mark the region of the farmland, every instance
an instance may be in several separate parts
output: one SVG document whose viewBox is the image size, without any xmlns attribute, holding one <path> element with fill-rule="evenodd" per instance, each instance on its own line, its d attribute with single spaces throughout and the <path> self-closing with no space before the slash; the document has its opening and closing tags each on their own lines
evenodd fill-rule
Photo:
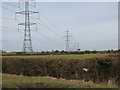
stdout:
<svg viewBox="0 0 120 90">
<path fill-rule="evenodd" d="M 97 57 L 100 57 L 108 55 L 109 54 L 78 54 L 80 55 L 76 54 L 68 54 L 70 55 L 66 54 L 68 55 L 37 55 L 31 56 L 33 55 L 29 56 L 31 55 L 27 56 L 29 55 L 21 56 L 1 56 L 3 57 L 16 58 L 48 58 L 57 59 L 61 58 L 68 59 L 85 59 Z"/>
<path fill-rule="evenodd" d="M 91 54 L 71 55 L 51 55 L 23 56 L 3 56 L 2 68 L 3 70 L 3 85 L 5 88 L 9 87 L 30 87 L 32 83 L 33 86 L 32 87 L 39 87 L 58 88 L 82 88 L 86 88 L 90 87 L 97 88 L 98 87 L 103 88 L 101 87 L 107 88 L 112 87 L 117 87 L 117 84 L 118 78 L 115 77 L 117 77 L 118 61 L 118 55 L 117 53 L 115 54 Z M 91 71 L 87 72 L 87 73 L 82 70 L 85 66 L 87 68 Z M 61 83 L 61 79 L 62 81 L 64 78 L 64 83 Z M 14 81 L 16 78 L 16 76 L 18 81 Z M 40 83 L 39 84 L 39 79 L 42 82 Z M 11 82 L 13 83 L 12 86 L 11 86 Z M 110 86 L 108 85 L 109 83 L 110 81 Z M 37 80 L 33 80 L 33 78 L 35 79 Z M 75 80 L 75 84 L 73 83 Z M 29 80 L 26 79 L 29 78 Z M 47 80 L 48 78 L 49 80 L 49 81 Z M 85 82 L 82 81 L 84 80 Z M 40 85 L 42 84 L 43 86 Z M 78 83 L 79 81 L 79 85 Z"/>
<path fill-rule="evenodd" d="M 14 88 L 19 90 L 20 89 L 30 89 L 28 88 L 34 89 L 49 88 L 52 90 L 56 90 L 56 88 L 60 88 L 65 89 L 70 88 L 86 90 L 82 88 L 88 88 L 92 90 L 98 88 L 102 88 L 102 90 L 106 90 L 106 88 L 115 89 L 120 89 L 120 62 L 118 52 L 119 54 L 120 50 L 118 43 L 118 31 L 116 27 L 118 21 L 116 16 L 120 16 L 118 12 L 120 10 L 118 9 L 120 4 L 116 2 L 111 3 L 107 2 L 103 3 L 104 2 L 97 2 L 93 3 L 89 2 L 85 3 L 86 2 L 71 2 L 71 0 L 64 1 L 58 1 L 58 2 L 50 0 L 50 1 L 45 0 L 45 2 L 33 2 L 36 0 L 20 0 L 18 3 L 14 2 L 11 3 L 7 2 L 1 2 L 0 7 L 2 11 L 1 18 L 2 21 L 0 26 L 2 30 L 1 29 L 1 33 L 2 39 L 1 37 L 0 58 L 0 64 L 1 68 L 0 72 L 0 76 L 2 76 L 2 81 L 0 77 L 0 87 L 3 86 L 3 90 L 9 89 L 13 90 Z"/>
</svg>

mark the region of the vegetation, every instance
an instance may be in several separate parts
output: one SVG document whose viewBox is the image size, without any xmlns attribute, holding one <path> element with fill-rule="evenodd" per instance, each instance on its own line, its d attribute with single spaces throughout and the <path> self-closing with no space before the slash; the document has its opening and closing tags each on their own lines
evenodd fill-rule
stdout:
<svg viewBox="0 0 120 90">
<path fill-rule="evenodd" d="M 60 55 L 73 54 L 97 54 L 102 53 L 100 54 L 105 54 L 108 53 L 106 54 L 111 53 L 117 53 L 118 51 L 119 50 L 114 50 L 100 51 L 95 51 L 97 50 L 91 51 L 87 50 L 83 51 L 68 51 L 70 52 L 66 51 L 62 50 L 63 51 L 54 50 L 56 51 L 48 51 L 44 52 L 46 51 L 38 52 L 4 52 L 0 53 L 0 55 L 5 56 L 13 56 L 26 55 Z"/>
<path fill-rule="evenodd" d="M 81 55 L 75 54 L 69 54 L 65 55 L 28 55 L 30 56 L 26 55 L 22 56 L 24 55 L 19 56 L 21 55 L 15 56 L 3 56 L 3 58 L 6 57 L 19 58 L 46 58 L 57 59 L 61 59 L 59 58 L 64 59 L 62 58 L 67 59 L 84 59 L 96 57 L 99 57 L 109 55 L 107 54 L 79 54 Z"/>
<path fill-rule="evenodd" d="M 91 81 L 95 83 L 105 83 L 112 82 L 113 85 L 117 85 L 119 80 L 118 75 L 118 54 L 113 54 L 115 55 L 111 55 L 100 57 L 91 58 L 83 60 L 79 59 L 71 59 L 57 58 L 59 59 L 53 58 L 13 58 L 7 57 L 9 58 L 3 57 L 3 63 L 2 67 L 3 69 L 3 73 L 14 74 L 18 75 L 31 76 L 47 76 L 54 77 L 59 79 L 60 78 L 69 79 L 67 80 L 73 79 L 80 80 Z M 83 71 L 84 68 L 88 68 L 90 70 L 87 72 Z"/>
<path fill-rule="evenodd" d="M 2 75 L 3 81 L 3 88 L 18 88 L 16 89 L 21 88 L 112 88 L 110 87 L 114 88 L 117 86 L 109 86 L 102 84 L 97 84 L 90 82 L 86 82 L 79 80 L 72 80 L 58 79 L 51 77 L 43 77 L 39 76 L 35 77 L 21 76 L 9 74 L 4 74 Z"/>
</svg>

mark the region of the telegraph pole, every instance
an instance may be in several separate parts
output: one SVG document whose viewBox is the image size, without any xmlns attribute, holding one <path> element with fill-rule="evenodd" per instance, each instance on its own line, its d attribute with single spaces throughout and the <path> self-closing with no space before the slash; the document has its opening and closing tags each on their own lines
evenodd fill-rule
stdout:
<svg viewBox="0 0 120 90">
<path fill-rule="evenodd" d="M 70 51 L 69 46 L 69 40 L 70 34 L 69 36 L 69 31 L 67 29 L 66 34 L 66 51 Z"/>
<path fill-rule="evenodd" d="M 29 9 L 29 1 L 26 1 L 25 4 L 25 10 L 20 12 L 16 12 L 16 14 L 21 14 L 25 16 L 25 18 L 24 23 L 19 23 L 18 26 L 20 25 L 24 26 L 24 35 L 23 48 L 22 52 L 33 52 L 32 44 L 31 33 L 31 25 L 36 25 L 36 23 L 34 23 L 30 22 L 30 16 L 31 14 L 35 14 L 38 13 L 39 15 L 39 12 L 31 11 Z"/>
</svg>

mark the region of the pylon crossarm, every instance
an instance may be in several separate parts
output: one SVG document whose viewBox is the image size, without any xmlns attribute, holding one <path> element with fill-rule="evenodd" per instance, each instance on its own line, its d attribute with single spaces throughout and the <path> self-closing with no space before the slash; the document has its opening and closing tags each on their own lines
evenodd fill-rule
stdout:
<svg viewBox="0 0 120 90">
<path fill-rule="evenodd" d="M 16 12 L 16 14 L 23 14 L 21 15 L 30 14 L 35 14 L 40 12 L 30 11 L 25 12 L 27 11 L 22 11 L 20 12 Z"/>
<path fill-rule="evenodd" d="M 36 25 L 36 23 L 27 23 L 29 24 L 24 23 L 20 23 L 17 25 Z"/>
</svg>

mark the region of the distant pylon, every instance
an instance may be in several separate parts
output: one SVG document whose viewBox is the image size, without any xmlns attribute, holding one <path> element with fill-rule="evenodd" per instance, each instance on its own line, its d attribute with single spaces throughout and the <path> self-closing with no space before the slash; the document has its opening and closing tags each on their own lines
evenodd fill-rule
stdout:
<svg viewBox="0 0 120 90">
<path fill-rule="evenodd" d="M 77 51 L 80 51 L 79 43 L 77 43 Z"/>
<path fill-rule="evenodd" d="M 66 34 L 66 51 L 70 51 L 69 46 L 69 40 L 70 34 L 69 36 L 69 31 L 67 29 Z"/>
<path fill-rule="evenodd" d="M 27 0 L 25 3 L 25 11 L 17 12 L 16 13 L 16 14 L 20 14 L 25 15 L 25 22 L 23 23 L 19 23 L 18 26 L 21 25 L 23 25 L 25 28 L 24 35 L 23 48 L 22 52 L 33 52 L 32 44 L 31 33 L 31 28 L 30 30 L 31 25 L 36 25 L 36 23 L 34 23 L 30 22 L 30 14 L 33 14 L 38 13 L 40 12 L 30 11 L 29 8 L 29 3 Z"/>
</svg>

